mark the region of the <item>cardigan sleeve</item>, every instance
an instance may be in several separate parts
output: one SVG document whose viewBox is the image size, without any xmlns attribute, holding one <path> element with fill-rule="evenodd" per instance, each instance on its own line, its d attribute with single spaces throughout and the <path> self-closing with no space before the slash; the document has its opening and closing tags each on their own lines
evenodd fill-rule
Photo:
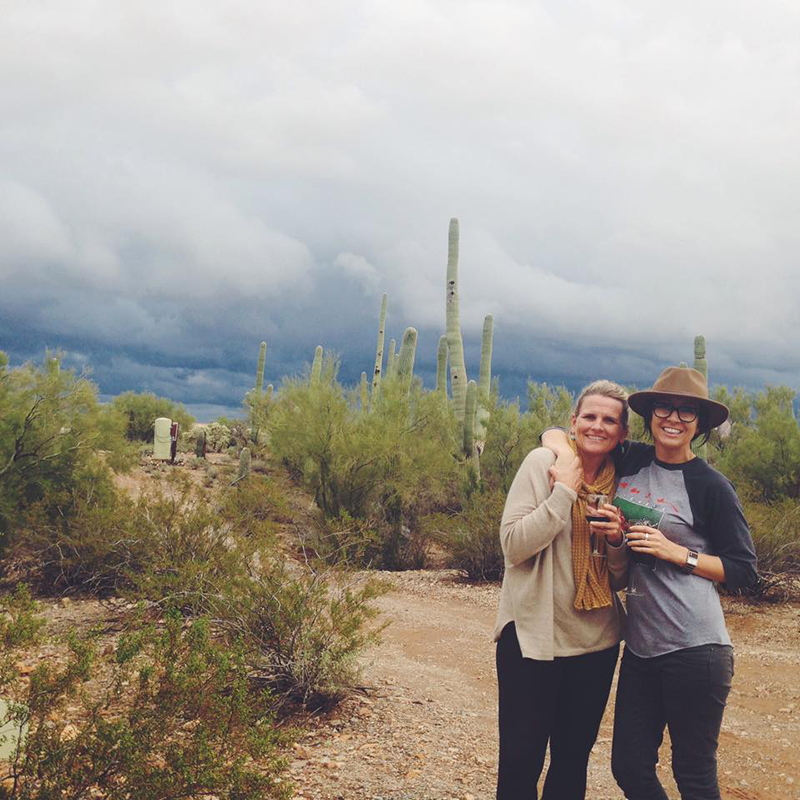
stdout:
<svg viewBox="0 0 800 800">
<path fill-rule="evenodd" d="M 549 545 L 570 517 L 572 505 L 577 497 L 577 493 L 559 481 L 550 491 L 548 467 L 555 461 L 552 452 L 542 447 L 530 452 L 517 472 L 507 497 L 500 529 L 500 539 L 506 566 L 515 566 L 534 556 Z"/>
</svg>

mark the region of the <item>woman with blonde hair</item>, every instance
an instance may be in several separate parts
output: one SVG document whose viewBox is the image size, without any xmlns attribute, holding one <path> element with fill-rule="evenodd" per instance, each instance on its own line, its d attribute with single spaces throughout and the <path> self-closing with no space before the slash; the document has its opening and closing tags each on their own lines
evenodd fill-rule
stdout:
<svg viewBox="0 0 800 800">
<path fill-rule="evenodd" d="M 565 466 L 555 466 L 553 452 L 541 447 L 530 452 L 520 467 L 509 490 L 499 534 L 506 564 L 495 630 L 499 702 L 499 749 L 498 800 L 527 800 L 538 798 L 537 787 L 549 743 L 550 763 L 543 789 L 543 800 L 581 800 L 585 797 L 588 761 L 605 708 L 618 655 L 621 632 L 619 602 L 611 587 L 603 537 L 619 535 L 621 521 L 613 506 L 595 496 L 612 497 L 616 483 L 612 454 L 627 435 L 628 404 L 625 390 L 609 381 L 596 381 L 580 392 L 571 418 L 572 450 L 578 456 Z"/>
</svg>

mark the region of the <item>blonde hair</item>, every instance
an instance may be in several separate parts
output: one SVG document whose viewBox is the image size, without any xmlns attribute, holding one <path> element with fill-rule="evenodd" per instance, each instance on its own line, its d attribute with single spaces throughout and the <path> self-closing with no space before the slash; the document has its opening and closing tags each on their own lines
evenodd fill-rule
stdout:
<svg viewBox="0 0 800 800">
<path fill-rule="evenodd" d="M 586 397 L 594 395 L 612 398 L 620 401 L 622 408 L 620 419 L 621 425 L 626 430 L 628 426 L 629 409 L 628 400 L 628 393 L 623 387 L 609 380 L 602 379 L 593 382 L 584 387 L 579 394 L 575 403 L 573 411 L 573 416 L 578 416 L 583 401 Z"/>
</svg>

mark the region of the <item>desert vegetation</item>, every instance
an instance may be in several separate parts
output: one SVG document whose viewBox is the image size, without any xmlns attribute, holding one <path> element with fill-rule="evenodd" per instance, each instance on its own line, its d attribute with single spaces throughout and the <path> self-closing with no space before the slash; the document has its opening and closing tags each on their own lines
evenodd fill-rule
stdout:
<svg viewBox="0 0 800 800">
<path fill-rule="evenodd" d="M 332 708 L 359 684 L 358 658 L 381 635 L 374 602 L 386 587 L 378 572 L 446 566 L 470 581 L 498 581 L 504 569 L 497 534 L 506 493 L 521 462 L 546 426 L 567 424 L 574 398 L 567 389 L 530 381 L 524 400 L 505 401 L 491 372 L 493 317 L 485 318 L 478 380 L 467 380 L 458 310 L 458 225 L 452 221 L 446 280 L 446 332 L 437 345 L 437 387 L 425 388 L 414 372 L 418 333 L 411 327 L 385 347 L 387 296 L 381 301 L 375 363 L 356 386 L 341 385 L 338 357 L 317 347 L 307 372 L 264 386 L 267 344 L 259 347 L 254 388 L 243 399 L 243 418 L 197 426 L 182 407 L 164 398 L 129 392 L 103 406 L 88 375 L 61 368 L 59 354 L 48 353 L 43 363 L 12 367 L 0 352 L 0 556 L 5 590 L 0 599 L 0 690 L 5 760 L 0 762 L 0 798 L 285 797 L 284 754 L 303 713 Z M 719 386 L 714 397 L 732 408 L 731 425 L 714 433 L 701 454 L 735 482 L 752 527 L 762 575 L 758 598 L 784 600 L 796 587 L 800 569 L 800 437 L 791 389 L 773 386 L 755 394 Z M 44 622 L 41 604 L 58 597 L 93 597 L 113 608 L 113 623 L 55 636 Z M 156 416 L 178 420 L 183 432 L 177 464 L 168 468 L 147 455 Z M 23 655 L 44 642 L 58 657 L 27 670 Z M 133 468 L 144 476 L 135 493 L 126 488 L 124 476 Z M 695 365 L 705 371 L 705 341 L 695 341 Z"/>
</svg>

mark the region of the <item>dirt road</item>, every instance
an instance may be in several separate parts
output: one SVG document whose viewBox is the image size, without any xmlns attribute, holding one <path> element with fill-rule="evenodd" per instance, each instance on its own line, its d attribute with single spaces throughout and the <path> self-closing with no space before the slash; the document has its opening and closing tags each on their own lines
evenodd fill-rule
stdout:
<svg viewBox="0 0 800 800">
<path fill-rule="evenodd" d="M 465 585 L 443 570 L 388 575 L 396 588 L 379 602 L 388 625 L 381 646 L 364 658 L 366 695 L 347 702 L 295 745 L 291 773 L 297 785 L 296 796 L 316 800 L 488 800 L 494 797 L 496 746 L 496 695 L 491 635 L 499 587 Z M 720 751 L 720 774 L 723 800 L 800 800 L 800 606 L 756 606 L 725 598 L 726 617 L 736 652 L 736 673 L 723 728 Z M 613 693 L 590 764 L 588 797 L 594 800 L 619 800 L 622 796 L 609 773 Z M 669 741 L 665 742 L 658 771 L 670 797 L 679 799 L 669 768 Z"/>
</svg>

